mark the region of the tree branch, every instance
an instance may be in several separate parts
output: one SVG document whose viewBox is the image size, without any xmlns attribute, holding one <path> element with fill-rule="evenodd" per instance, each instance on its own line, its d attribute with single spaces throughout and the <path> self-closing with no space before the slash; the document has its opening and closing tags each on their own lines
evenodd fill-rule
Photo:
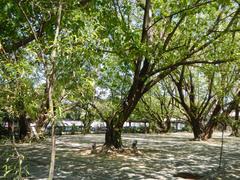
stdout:
<svg viewBox="0 0 240 180">
<path fill-rule="evenodd" d="M 167 47 L 172 38 L 175 33 L 177 29 L 180 25 L 184 19 L 185 17 L 185 15 L 183 15 L 177 23 L 173 29 L 168 35 L 165 41 L 163 46 L 163 50 L 165 50 Z"/>
<path fill-rule="evenodd" d="M 149 81 L 146 85 L 144 92 L 146 92 L 157 83 L 162 79 L 164 78 L 179 67 L 180 66 L 185 65 L 202 64 L 212 64 L 217 65 L 215 64 L 220 64 L 236 60 L 234 59 L 226 59 L 228 60 L 224 60 L 208 61 L 201 60 L 189 61 L 181 61 L 171 65 L 158 69 L 157 72 L 160 72 L 155 78 Z"/>
<path fill-rule="evenodd" d="M 182 9 L 167 16 L 163 16 L 154 21 L 152 25 L 150 26 L 149 26 L 148 30 L 150 29 L 159 22 L 164 19 L 173 17 L 174 16 L 184 12 L 187 11 L 203 6 L 214 2 L 217 0 L 211 0 L 213 1 L 209 1 L 201 3 L 198 4 L 199 1 L 196 1 L 198 2 L 194 4 L 187 7 L 188 8 Z"/>
</svg>

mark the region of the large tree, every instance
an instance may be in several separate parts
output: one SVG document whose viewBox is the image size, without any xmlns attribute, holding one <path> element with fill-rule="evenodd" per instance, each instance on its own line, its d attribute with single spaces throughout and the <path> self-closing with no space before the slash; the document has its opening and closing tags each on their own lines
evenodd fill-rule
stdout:
<svg viewBox="0 0 240 180">
<path fill-rule="evenodd" d="M 233 2 L 224 3 L 213 1 L 180 1 L 162 2 L 147 0 L 143 3 L 133 1 L 121 1 L 115 0 L 105 4 L 99 11 L 99 18 L 101 23 L 97 30 L 99 37 L 103 38 L 102 44 L 98 44 L 96 50 L 100 53 L 102 52 L 105 58 L 115 56 L 123 63 L 127 63 L 131 69 L 131 84 L 128 91 L 112 117 L 107 120 L 107 131 L 105 137 L 105 145 L 118 148 L 122 147 L 121 134 L 122 128 L 124 123 L 132 113 L 142 96 L 152 88 L 156 84 L 180 66 L 201 63 L 215 64 L 234 59 L 234 57 L 223 57 L 219 59 L 212 58 L 208 55 L 214 52 L 213 44 L 219 42 L 223 42 L 230 32 L 235 31 L 236 24 L 239 23 L 238 19 L 240 10 L 239 5 Z M 217 45 L 222 48 L 221 44 Z"/>
<path fill-rule="evenodd" d="M 213 128 L 217 125 L 217 118 L 222 111 L 222 96 L 218 97 L 215 91 L 214 93 L 214 86 L 216 82 L 216 72 L 209 72 L 207 75 L 202 72 L 197 70 L 197 68 L 187 68 L 183 65 L 182 69 L 170 76 L 175 86 L 172 90 L 168 85 L 169 93 L 180 106 L 181 111 L 183 115 L 184 115 L 191 126 L 194 135 L 194 139 L 203 139 L 201 140 L 207 139 L 211 137 L 213 132 Z"/>
</svg>

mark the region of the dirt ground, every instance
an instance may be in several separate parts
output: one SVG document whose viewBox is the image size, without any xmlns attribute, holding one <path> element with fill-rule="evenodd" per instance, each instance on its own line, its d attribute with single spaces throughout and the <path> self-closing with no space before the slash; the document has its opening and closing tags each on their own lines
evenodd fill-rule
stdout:
<svg viewBox="0 0 240 180">
<path fill-rule="evenodd" d="M 184 179 L 180 177 L 193 175 L 202 179 L 222 179 L 227 180 L 240 179 L 240 138 L 233 137 L 229 137 L 226 133 L 224 137 L 224 144 L 222 165 L 219 169 L 219 159 L 221 140 L 221 133 L 215 133 L 214 138 L 206 142 L 198 142 L 188 140 L 193 137 L 191 133 L 172 133 L 163 135 L 137 134 L 123 134 L 123 140 L 124 144 L 130 147 L 134 140 L 138 141 L 138 149 L 143 154 L 137 155 L 104 155 L 84 153 L 91 147 L 95 141 L 100 146 L 104 141 L 104 134 L 74 135 L 66 135 L 57 137 L 56 174 L 55 179 L 65 179 L 69 180 L 86 179 L 94 179 L 98 180 L 111 179 L 158 179 L 162 180 L 167 179 Z M 50 139 L 39 144 L 35 143 L 29 144 L 19 144 L 18 149 L 25 157 L 24 163 L 27 167 L 31 175 L 26 179 L 46 179 L 48 175 L 48 170 L 50 159 Z M 2 166 L 5 160 L 4 153 L 10 150 L 9 145 L 0 145 L 0 166 Z M 0 177 L 2 176 L 2 172 L 0 172 Z"/>
</svg>

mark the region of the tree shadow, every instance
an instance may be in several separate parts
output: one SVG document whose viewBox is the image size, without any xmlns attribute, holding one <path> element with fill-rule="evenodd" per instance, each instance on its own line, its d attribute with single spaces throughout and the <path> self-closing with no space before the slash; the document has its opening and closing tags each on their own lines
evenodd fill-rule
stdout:
<svg viewBox="0 0 240 180">
<path fill-rule="evenodd" d="M 90 154 L 82 155 L 80 150 L 89 149 L 94 141 L 99 145 L 104 142 L 104 135 L 99 134 L 97 135 L 90 135 L 62 136 L 57 138 L 56 169 L 55 175 L 56 179 L 139 179 L 176 179 L 176 175 L 180 173 L 191 175 L 199 175 L 203 179 L 215 179 L 219 178 L 226 179 L 234 179 L 239 178 L 240 171 L 239 167 L 240 161 L 240 152 L 239 150 L 240 144 L 238 139 L 230 138 L 225 140 L 223 159 L 223 167 L 218 169 L 219 163 L 220 139 L 214 139 L 209 142 L 199 142 L 189 141 L 189 136 L 175 137 L 176 133 L 168 136 L 162 135 L 151 136 L 153 135 L 134 135 L 124 134 L 123 139 L 125 145 L 130 147 L 133 140 L 138 139 L 138 149 L 144 154 L 140 156 L 130 155 L 113 156 Z M 24 164 L 28 166 L 30 174 L 30 179 L 42 179 L 47 178 L 50 159 L 50 140 L 39 144 L 23 145 L 18 145 L 20 152 L 24 154 L 25 158 Z M 10 147 L 6 146 L 0 146 L 0 153 L 4 151 L 10 151 Z"/>
</svg>

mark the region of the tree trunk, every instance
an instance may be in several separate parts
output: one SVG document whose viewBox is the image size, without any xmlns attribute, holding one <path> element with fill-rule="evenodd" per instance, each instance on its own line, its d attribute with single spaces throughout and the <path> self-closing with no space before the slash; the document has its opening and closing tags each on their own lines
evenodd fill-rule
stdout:
<svg viewBox="0 0 240 180">
<path fill-rule="evenodd" d="M 12 143 L 15 143 L 15 124 L 13 120 L 11 123 L 11 137 Z"/>
<path fill-rule="evenodd" d="M 86 134 L 90 133 L 91 125 L 91 121 L 86 122 L 82 123 L 84 124 L 83 129 L 83 133 Z"/>
<path fill-rule="evenodd" d="M 105 136 L 105 145 L 109 147 L 114 146 L 114 147 L 119 149 L 120 148 L 121 148 L 123 144 L 122 143 L 121 135 L 122 129 L 124 127 L 113 127 L 113 126 L 109 124 L 108 126 L 107 124 L 107 128 Z"/>
<path fill-rule="evenodd" d="M 211 138 L 212 138 L 213 131 L 217 124 L 217 122 L 212 121 L 210 122 L 206 125 L 206 126 L 202 135 L 202 140 L 207 140 Z"/>
<path fill-rule="evenodd" d="M 124 122 L 126 122 L 134 109 L 142 96 L 144 95 L 140 92 L 142 92 L 142 87 L 143 89 L 144 85 L 143 83 L 135 82 L 137 83 L 137 87 L 134 83 L 130 90 L 128 96 L 124 102 L 123 100 L 123 102 L 120 109 L 116 115 L 118 116 L 112 117 L 112 119 L 108 122 L 106 122 L 107 126 L 107 130 L 105 136 L 105 145 L 109 146 L 113 146 L 116 148 L 121 148 L 122 146 L 121 134 L 123 127 Z"/>
<path fill-rule="evenodd" d="M 41 105 L 41 110 L 38 116 L 36 123 L 36 130 L 38 134 L 41 134 L 44 128 L 45 130 L 49 122 L 48 116 L 49 102 L 49 89 L 50 91 L 49 86 L 49 77 L 46 78 L 46 85 L 44 93 L 44 100 Z M 47 72 L 45 72 L 46 76 L 47 76 Z"/>
<path fill-rule="evenodd" d="M 158 126 L 154 129 L 156 129 L 158 133 L 165 133 L 169 132 L 169 131 L 171 127 L 170 117 L 169 119 L 168 117 L 166 121 L 165 121 L 162 119 L 158 119 L 156 125 L 154 126 Z"/>
<path fill-rule="evenodd" d="M 195 120 L 191 120 L 192 131 L 193 131 L 194 136 L 194 140 L 202 140 L 202 136 L 203 132 L 201 123 L 199 119 L 193 119 Z"/>
<path fill-rule="evenodd" d="M 211 138 L 213 133 L 213 131 L 217 124 L 217 122 L 212 120 L 208 120 L 210 121 L 203 127 L 200 120 L 195 120 L 194 123 L 191 123 L 194 136 L 194 140 L 207 140 Z"/>
<path fill-rule="evenodd" d="M 53 121 L 52 122 L 52 128 L 51 139 L 52 143 L 51 158 L 50 164 L 49 175 L 48 179 L 51 180 L 54 178 L 55 163 L 56 147 L 55 128 L 56 118 L 55 120 L 54 107 L 53 96 L 55 80 L 56 80 L 55 73 L 56 62 L 57 52 L 57 47 L 58 37 L 60 30 L 61 17 L 62 9 L 62 1 L 60 0 L 59 4 L 58 13 L 57 23 L 54 40 L 53 43 L 54 48 L 53 48 L 50 59 L 51 59 L 51 64 L 50 73 L 47 79 L 49 80 L 48 89 L 48 100 L 49 108 L 48 110 L 49 120 Z"/>
<path fill-rule="evenodd" d="M 30 135 L 30 123 L 28 119 L 26 117 L 26 113 L 24 113 L 20 115 L 19 120 L 19 138 L 20 140 L 24 140 L 26 138 Z"/>
<path fill-rule="evenodd" d="M 56 144 L 55 129 L 55 123 L 53 120 L 51 131 L 51 159 L 49 171 L 49 175 L 48 180 L 52 180 L 54 176 L 55 163 L 56 149 Z"/>
<path fill-rule="evenodd" d="M 88 108 L 87 107 L 86 111 L 83 123 L 83 133 L 86 134 L 90 133 L 91 126 L 92 120 L 90 119 L 94 118 L 90 112 L 92 110 L 88 110 Z"/>
<path fill-rule="evenodd" d="M 165 123 L 164 121 L 165 126 L 164 133 L 170 132 L 169 131 L 171 127 L 171 119 L 169 118 L 168 117 Z"/>
<path fill-rule="evenodd" d="M 105 145 L 109 146 L 113 146 L 116 148 L 121 148 L 122 146 L 121 134 L 124 122 L 126 122 L 129 117 L 135 108 L 140 99 L 143 95 L 145 93 L 149 90 L 146 86 L 145 84 L 148 78 L 150 77 L 148 73 L 150 72 L 150 63 L 148 59 L 142 55 L 138 55 L 140 56 L 136 58 L 135 69 L 134 75 L 133 82 L 126 98 L 125 98 L 121 104 L 121 107 L 114 118 L 113 116 L 112 118 L 109 122 L 105 122 L 107 123 L 107 129 L 105 137 Z M 149 28 L 151 21 L 152 16 L 151 9 L 151 2 L 150 0 L 146 0 L 144 11 L 144 15 L 142 29 L 142 34 L 141 43 L 146 45 L 150 43 L 152 38 L 151 30 Z"/>
<path fill-rule="evenodd" d="M 218 102 L 215 107 L 211 115 L 210 119 L 209 119 L 207 124 L 205 125 L 204 130 L 202 137 L 202 140 L 206 140 L 212 138 L 213 131 L 216 126 L 217 126 L 218 122 L 216 120 L 217 116 L 220 114 L 222 108 L 220 102 Z"/>
<path fill-rule="evenodd" d="M 231 135 L 237 137 L 239 137 L 240 135 L 239 128 L 240 124 L 239 119 L 239 106 L 240 105 L 236 104 L 235 111 L 235 119 L 234 123 L 232 127 L 232 131 Z"/>
<path fill-rule="evenodd" d="M 10 138 L 12 134 L 12 127 L 13 123 L 11 119 L 9 117 L 5 117 L 7 118 L 5 119 L 8 124 L 8 134 Z"/>
</svg>

